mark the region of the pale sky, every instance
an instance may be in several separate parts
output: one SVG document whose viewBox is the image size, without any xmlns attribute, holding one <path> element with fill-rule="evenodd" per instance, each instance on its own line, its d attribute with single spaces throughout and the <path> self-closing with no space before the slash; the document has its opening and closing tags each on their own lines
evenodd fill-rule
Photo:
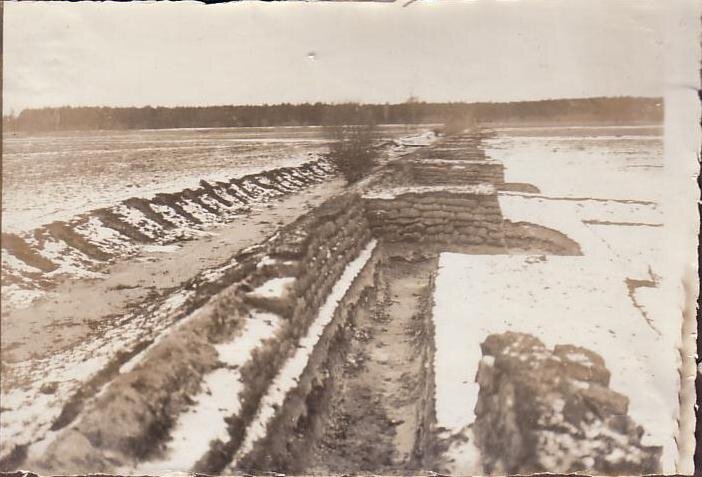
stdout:
<svg viewBox="0 0 702 477">
<path fill-rule="evenodd" d="M 206 5 L 194 2 L 128 3 L 90 2 L 4 2 L 4 111 L 43 106 L 107 105 L 112 106 L 242 104 L 319 101 L 403 102 L 411 95 L 427 101 L 500 101 L 548 98 L 627 95 L 662 96 L 665 42 L 661 11 L 664 1 L 618 0 L 417 1 L 403 9 L 404 0 L 394 4 L 380 3 L 253 2 Z"/>
</svg>

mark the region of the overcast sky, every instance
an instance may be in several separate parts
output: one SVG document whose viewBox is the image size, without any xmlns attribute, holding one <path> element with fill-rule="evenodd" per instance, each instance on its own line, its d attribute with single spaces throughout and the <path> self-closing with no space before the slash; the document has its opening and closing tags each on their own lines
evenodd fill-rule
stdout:
<svg viewBox="0 0 702 477">
<path fill-rule="evenodd" d="M 162 105 L 239 104 L 318 101 L 402 102 L 412 95 L 426 101 L 498 101 L 545 98 L 624 95 L 661 96 L 664 43 L 661 8 L 666 2 L 575 0 L 470 1 L 460 2 L 418 0 L 405 8 L 402 0 L 394 4 L 383 3 L 249 2 L 207 6 L 199 3 L 4 2 L 4 112 L 39 106 L 81 105 Z"/>
</svg>

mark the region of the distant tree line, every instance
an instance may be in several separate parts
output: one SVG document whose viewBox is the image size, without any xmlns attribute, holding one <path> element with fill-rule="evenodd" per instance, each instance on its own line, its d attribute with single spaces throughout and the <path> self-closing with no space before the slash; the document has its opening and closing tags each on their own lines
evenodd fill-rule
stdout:
<svg viewBox="0 0 702 477">
<path fill-rule="evenodd" d="M 336 104 L 314 103 L 292 104 L 184 107 L 58 107 L 24 110 L 17 115 L 11 114 L 3 117 L 3 129 L 7 132 L 17 131 L 38 132 L 69 130 L 108 130 L 181 128 L 293 126 L 376 123 L 396 124 L 413 123 L 445 123 L 466 117 L 482 123 L 537 122 L 658 122 L 663 120 L 662 98 L 615 97 L 611 98 L 564 99 L 500 103 L 427 103 L 412 99 L 400 104 L 364 104 L 350 103 Z"/>
</svg>

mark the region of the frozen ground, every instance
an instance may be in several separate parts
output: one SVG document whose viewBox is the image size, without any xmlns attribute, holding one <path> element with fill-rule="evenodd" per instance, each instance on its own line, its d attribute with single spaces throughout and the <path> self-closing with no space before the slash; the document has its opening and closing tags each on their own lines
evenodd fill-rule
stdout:
<svg viewBox="0 0 702 477">
<path fill-rule="evenodd" d="M 508 129 L 491 141 L 487 153 L 505 164 L 506 182 L 532 183 L 542 192 L 533 194 L 503 193 L 498 197 L 505 220 L 529 222 L 556 229 L 580 243 L 583 256 L 477 255 L 442 253 L 436 283 L 434 316 L 436 331 L 436 408 L 438 425 L 453 433 L 464 432 L 473 421 L 478 386 L 474 381 L 481 355 L 479 344 L 490 334 L 509 330 L 531 333 L 550 347 L 556 344 L 576 344 L 601 354 L 612 374 L 611 388 L 630 398 L 630 416 L 645 429 L 644 444 L 664 446 L 663 473 L 675 472 L 679 377 L 681 318 L 676 299 L 678 290 L 665 265 L 666 236 L 665 219 L 659 203 L 663 173 L 662 138 L 647 128 L 642 136 L 616 128 L 602 128 L 566 131 L 540 128 Z M 465 471 L 478 458 L 468 445 L 452 448 L 457 472 Z"/>
</svg>

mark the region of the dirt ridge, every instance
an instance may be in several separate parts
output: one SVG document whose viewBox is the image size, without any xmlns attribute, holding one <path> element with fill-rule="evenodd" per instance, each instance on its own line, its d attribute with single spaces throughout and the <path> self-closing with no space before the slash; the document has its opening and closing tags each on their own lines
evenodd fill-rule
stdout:
<svg viewBox="0 0 702 477">
<path fill-rule="evenodd" d="M 228 182 L 209 183 L 201 180 L 199 187 L 174 193 L 158 193 L 153 198 L 133 197 L 120 202 L 117 206 L 98 209 L 80 215 L 68 221 L 57 221 L 26 233 L 2 233 L 2 255 L 10 254 L 15 262 L 10 262 L 8 256 L 3 261 L 2 279 L 4 283 L 15 283 L 19 291 L 47 289 L 66 278 L 98 271 L 107 263 L 133 255 L 141 245 L 152 244 L 163 245 L 187 239 L 207 225 L 229 222 L 248 210 L 247 206 L 266 202 L 328 179 L 334 175 L 334 169 L 324 158 L 294 167 L 284 167 L 232 179 Z"/>
</svg>

